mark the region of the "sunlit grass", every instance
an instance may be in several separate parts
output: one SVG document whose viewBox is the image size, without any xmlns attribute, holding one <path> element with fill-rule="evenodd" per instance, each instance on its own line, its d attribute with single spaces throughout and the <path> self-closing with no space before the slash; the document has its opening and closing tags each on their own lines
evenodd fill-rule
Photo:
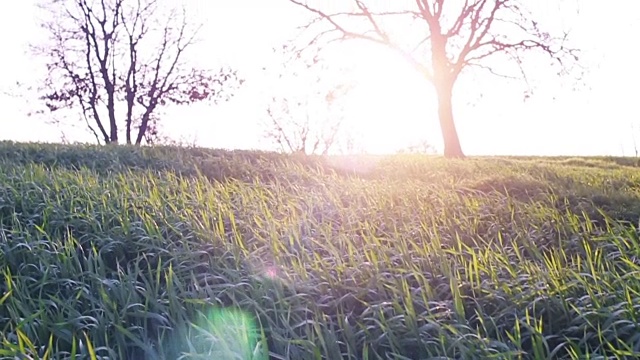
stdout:
<svg viewBox="0 0 640 360">
<path fill-rule="evenodd" d="M 453 162 L 414 156 L 366 159 L 365 165 L 261 154 L 208 153 L 201 150 L 142 150 L 69 147 L 56 150 L 45 146 L 4 144 L 0 150 L 0 179 L 0 358 L 95 359 L 417 359 L 439 358 L 481 359 L 539 359 L 632 358 L 640 356 L 640 240 L 635 228 L 640 214 L 640 176 L 631 163 L 609 159 L 474 159 Z"/>
</svg>

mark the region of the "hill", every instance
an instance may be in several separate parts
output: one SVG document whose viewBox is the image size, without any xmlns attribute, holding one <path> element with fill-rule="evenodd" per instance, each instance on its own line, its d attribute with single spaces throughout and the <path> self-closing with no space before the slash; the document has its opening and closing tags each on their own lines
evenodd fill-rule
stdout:
<svg viewBox="0 0 640 360">
<path fill-rule="evenodd" d="M 193 149 L 164 147 L 144 148 L 21 144 L 0 142 L 0 359 L 18 358 L 181 359 L 379 359 L 478 358 L 525 359 L 632 358 L 640 355 L 640 241 L 636 229 L 640 212 L 640 174 L 636 158 L 471 158 L 460 162 L 415 155 L 380 157 L 299 157 L 260 152 Z"/>
</svg>

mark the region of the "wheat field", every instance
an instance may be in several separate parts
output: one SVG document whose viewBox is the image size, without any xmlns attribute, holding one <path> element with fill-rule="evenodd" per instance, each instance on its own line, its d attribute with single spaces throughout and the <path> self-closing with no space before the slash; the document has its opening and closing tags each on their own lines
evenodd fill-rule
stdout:
<svg viewBox="0 0 640 360">
<path fill-rule="evenodd" d="M 636 230 L 640 213 L 640 172 L 635 158 L 476 158 L 452 161 L 421 155 L 348 158 L 299 157 L 258 152 L 171 148 L 96 147 L 5 143 L 0 144 L 0 359 L 622 359 L 640 357 L 640 237 Z"/>
</svg>

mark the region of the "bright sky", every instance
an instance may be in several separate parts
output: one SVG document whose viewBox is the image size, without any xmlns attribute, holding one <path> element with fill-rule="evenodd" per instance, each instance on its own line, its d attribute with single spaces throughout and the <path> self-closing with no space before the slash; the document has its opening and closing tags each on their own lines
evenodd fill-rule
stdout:
<svg viewBox="0 0 640 360">
<path fill-rule="evenodd" d="M 555 77 L 552 69 L 542 66 L 528 76 L 539 85 L 533 98 L 523 103 L 522 84 L 486 78 L 465 79 L 460 84 L 469 99 L 454 98 L 454 111 L 463 149 L 469 155 L 634 155 L 634 135 L 640 147 L 640 113 L 637 108 L 637 85 L 640 80 L 640 68 L 636 64 L 640 51 L 636 44 L 640 21 L 640 2 L 628 0 L 609 0 L 606 5 L 597 0 L 580 0 L 580 12 L 561 15 L 565 25 L 571 28 L 574 43 L 583 50 L 582 60 L 588 71 L 585 77 L 586 86 L 576 89 Z M 305 23 L 306 14 L 285 0 L 185 0 L 190 2 L 207 23 L 200 36 L 204 39 L 191 55 L 203 64 L 230 65 L 238 69 L 248 82 L 230 102 L 214 107 L 201 105 L 171 109 L 162 127 L 174 136 L 196 141 L 199 145 L 220 148 L 268 148 L 259 125 L 265 117 L 265 102 L 273 85 L 271 76 L 261 69 L 273 62 L 271 48 L 281 45 L 297 33 L 296 27 Z M 340 49 L 333 61 L 358 67 L 353 76 L 359 79 L 359 85 L 351 96 L 346 111 L 351 126 L 356 128 L 366 150 L 376 153 L 393 152 L 411 143 L 426 139 L 440 147 L 441 143 L 433 89 L 399 57 L 372 46 L 350 45 Z M 42 35 L 34 18 L 35 0 L 24 0 L 11 3 L 11 11 L 0 11 L 0 26 L 4 54 L 0 71 L 0 91 L 10 91 L 15 81 L 33 80 L 45 70 L 28 51 L 28 43 Z M 25 116 L 31 106 L 25 101 L 0 94 L 0 140 L 33 141 L 59 141 L 62 129 L 42 124 L 42 118 Z M 80 127 L 76 129 L 63 128 L 69 140 L 92 141 L 92 137 Z M 557 0 L 535 0 L 550 10 Z M 558 16 L 557 12 L 549 11 L 550 16 Z"/>
</svg>

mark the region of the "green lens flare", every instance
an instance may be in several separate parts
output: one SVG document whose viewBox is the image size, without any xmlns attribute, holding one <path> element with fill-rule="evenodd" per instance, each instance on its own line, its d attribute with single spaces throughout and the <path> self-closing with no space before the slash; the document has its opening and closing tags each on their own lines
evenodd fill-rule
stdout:
<svg viewBox="0 0 640 360">
<path fill-rule="evenodd" d="M 259 341 L 261 338 L 261 333 L 253 317 L 241 310 L 228 308 L 226 309 L 212 309 L 206 314 L 202 314 L 201 319 L 197 325 L 199 329 L 200 334 L 194 342 L 207 358 L 214 359 L 219 359 L 258 360 L 267 359 L 265 346 L 264 342 Z"/>
</svg>

